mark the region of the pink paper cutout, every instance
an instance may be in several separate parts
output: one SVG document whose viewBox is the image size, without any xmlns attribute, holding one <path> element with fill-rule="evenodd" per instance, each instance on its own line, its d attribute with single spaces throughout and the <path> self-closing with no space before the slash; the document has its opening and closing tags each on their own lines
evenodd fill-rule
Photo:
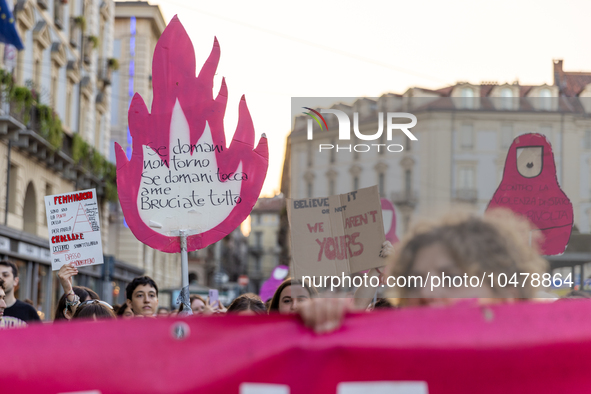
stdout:
<svg viewBox="0 0 591 394">
<path fill-rule="evenodd" d="M 386 240 L 389 241 L 393 245 L 399 242 L 399 240 L 396 234 L 396 219 L 397 221 L 395 207 L 391 201 L 385 198 L 380 198 L 382 211 L 392 211 L 392 219 L 391 226 L 389 230 L 386 234 Z"/>
<path fill-rule="evenodd" d="M 171 253 L 180 253 L 179 236 L 167 236 L 153 230 L 141 219 L 137 202 L 143 168 L 143 144 L 159 154 L 161 159 L 168 159 L 168 153 L 162 154 L 160 147 L 169 146 L 172 112 L 177 99 L 190 128 L 190 144 L 197 144 L 203 134 L 207 122 L 211 131 L 213 144 L 222 146 L 224 150 L 214 153 L 221 173 L 235 172 L 242 162 L 242 172 L 248 174 L 248 180 L 242 182 L 240 192 L 241 201 L 219 225 L 207 231 L 187 237 L 188 251 L 200 249 L 218 241 L 238 227 L 249 215 L 258 198 L 266 175 L 268 164 L 268 149 L 266 136 L 261 138 L 257 147 L 253 151 L 255 139 L 253 123 L 243 95 L 240 102 L 238 124 L 231 145 L 226 149 L 223 121 L 227 100 L 227 87 L 224 79 L 218 95 L 214 100 L 212 91 L 214 75 L 219 61 L 220 48 L 216 38 L 212 51 L 197 77 L 195 77 L 196 64 L 193 45 L 178 17 L 174 16 L 157 43 L 153 59 L 153 102 L 150 114 L 140 94 L 135 94 L 128 112 L 130 132 L 133 138 L 133 152 L 129 162 L 120 144 L 115 144 L 117 163 L 117 181 L 119 197 L 125 218 L 131 230 L 140 241 L 160 251 Z"/>
<path fill-rule="evenodd" d="M 539 247 L 543 255 L 556 255 L 564 253 L 569 240 L 573 224 L 573 209 L 572 204 L 560 187 L 557 180 L 554 158 L 550 142 L 542 134 L 524 134 L 515 139 L 509 149 L 502 180 L 487 208 L 488 210 L 500 207 L 507 208 L 520 215 L 527 217 L 533 225 L 542 232 L 543 238 Z M 517 157 L 518 149 L 533 148 L 542 150 L 541 171 L 538 176 L 526 177 L 521 174 L 517 166 Z M 533 162 L 526 162 L 526 167 L 532 168 L 537 164 Z"/>
</svg>

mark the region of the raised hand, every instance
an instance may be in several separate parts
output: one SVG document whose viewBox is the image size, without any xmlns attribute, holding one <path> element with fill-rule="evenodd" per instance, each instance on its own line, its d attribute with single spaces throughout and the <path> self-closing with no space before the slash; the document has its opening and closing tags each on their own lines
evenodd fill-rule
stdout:
<svg viewBox="0 0 591 394">
<path fill-rule="evenodd" d="M 352 309 L 351 304 L 351 300 L 346 298 L 316 298 L 302 304 L 298 311 L 304 321 L 305 325 L 309 327 L 319 334 L 329 333 L 338 329 L 342 326 L 343 320 L 346 312 Z"/>
<path fill-rule="evenodd" d="M 72 292 L 72 276 L 77 275 L 78 269 L 74 265 L 70 264 L 65 264 L 58 270 L 58 277 L 61 285 L 64 290 L 65 294 L 68 294 Z"/>
</svg>

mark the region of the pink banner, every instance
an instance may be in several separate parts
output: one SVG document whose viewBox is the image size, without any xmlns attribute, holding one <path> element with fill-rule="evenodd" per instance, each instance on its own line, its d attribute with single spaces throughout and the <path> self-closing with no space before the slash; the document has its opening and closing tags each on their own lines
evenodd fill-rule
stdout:
<svg viewBox="0 0 591 394">
<path fill-rule="evenodd" d="M 587 392 L 591 384 L 591 302 L 585 300 L 568 300 L 550 304 L 523 303 L 482 308 L 462 306 L 452 308 L 412 309 L 347 316 L 344 326 L 336 333 L 318 336 L 303 326 L 296 316 L 224 316 L 159 319 L 139 319 L 111 322 L 74 322 L 1 331 L 4 360 L 0 369 L 0 391 L 7 393 L 62 393 L 97 390 L 92 393 L 261 393 L 261 386 L 270 390 L 265 393 L 368 393 L 370 387 L 390 388 L 389 393 L 495 393 L 558 393 Z"/>
</svg>

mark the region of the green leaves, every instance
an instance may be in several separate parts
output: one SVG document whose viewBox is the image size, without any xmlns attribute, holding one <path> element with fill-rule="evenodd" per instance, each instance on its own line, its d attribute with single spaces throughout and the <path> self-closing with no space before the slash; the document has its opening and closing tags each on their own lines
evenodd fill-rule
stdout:
<svg viewBox="0 0 591 394">
<path fill-rule="evenodd" d="M 116 172 L 116 168 L 114 164 L 110 162 L 99 152 L 92 147 L 78 134 L 74 134 L 72 148 L 72 157 L 77 164 L 93 173 L 96 176 L 105 182 L 105 196 L 108 201 L 117 201 Z"/>
</svg>

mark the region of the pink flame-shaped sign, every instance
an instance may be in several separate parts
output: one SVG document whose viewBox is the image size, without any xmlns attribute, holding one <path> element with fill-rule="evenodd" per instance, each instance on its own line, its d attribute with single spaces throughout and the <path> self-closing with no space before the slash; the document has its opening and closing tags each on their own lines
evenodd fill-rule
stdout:
<svg viewBox="0 0 591 394">
<path fill-rule="evenodd" d="M 138 240 L 160 251 L 172 253 L 180 252 L 179 229 L 188 233 L 188 251 L 200 249 L 221 239 L 240 225 L 250 213 L 260 193 L 268 167 L 268 145 L 264 134 L 256 148 L 253 123 L 243 95 L 240 102 L 238 124 L 230 146 L 226 146 L 223 122 L 227 100 L 227 88 L 224 79 L 217 97 L 213 97 L 213 80 L 220 56 L 220 48 L 216 38 L 210 55 L 196 78 L 196 66 L 193 44 L 176 15 L 164 31 L 156 46 L 153 59 L 153 101 L 150 113 L 141 95 L 135 93 L 128 112 L 130 132 L 133 138 L 133 153 L 129 161 L 120 145 L 116 144 L 118 194 L 126 221 Z"/>
</svg>

